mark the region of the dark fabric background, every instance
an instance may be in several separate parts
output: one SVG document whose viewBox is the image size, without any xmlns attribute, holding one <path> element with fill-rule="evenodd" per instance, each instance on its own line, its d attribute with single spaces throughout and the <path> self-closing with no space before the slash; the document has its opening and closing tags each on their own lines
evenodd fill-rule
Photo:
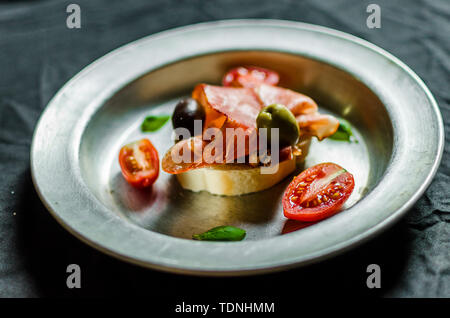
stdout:
<svg viewBox="0 0 450 318">
<path fill-rule="evenodd" d="M 450 138 L 450 0 L 390 1 L 357 1 L 343 0 L 329 1 L 195 0 L 191 1 L 135 0 L 110 1 L 104 0 L 78 0 L 74 1 L 0 1 L 0 297 L 147 296 L 156 289 L 160 299 L 177 295 L 269 295 L 281 297 L 294 291 L 287 289 L 292 285 L 300 300 L 303 294 L 318 297 L 351 296 L 450 297 L 450 155 L 448 145 Z M 50 99 L 64 83 L 91 62 L 123 44 L 166 29 L 198 22 L 232 18 L 270 18 L 294 20 L 327 26 L 367 39 L 394 54 L 411 67 L 426 83 L 438 101 L 446 126 L 446 148 L 441 166 L 431 186 L 404 219 L 377 238 L 356 249 L 322 263 L 281 273 L 243 278 L 201 278 L 168 274 L 136 267 L 104 255 L 80 242 L 60 227 L 42 205 L 32 185 L 29 164 L 29 153 L 32 134 L 38 118 Z M 82 30 L 66 29 L 66 6 L 72 2 L 80 4 L 82 14 Z M 82 267 L 82 289 L 70 291 L 66 286 L 66 266 L 73 262 Z M 370 291 L 366 286 L 366 266 L 372 263 L 380 264 L 382 271 L 382 289 Z M 366 28 L 366 5 L 372 2 L 379 4 L 382 10 L 382 29 Z"/>
</svg>

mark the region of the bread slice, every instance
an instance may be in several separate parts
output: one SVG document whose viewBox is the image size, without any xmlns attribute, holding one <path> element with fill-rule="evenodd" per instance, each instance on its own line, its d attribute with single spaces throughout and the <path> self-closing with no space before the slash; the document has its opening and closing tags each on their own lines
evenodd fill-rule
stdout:
<svg viewBox="0 0 450 318">
<path fill-rule="evenodd" d="M 176 175 L 180 185 L 184 188 L 195 192 L 202 191 L 206 191 L 214 195 L 232 196 L 241 195 L 261 191 L 269 188 L 276 184 L 282 180 L 296 169 L 296 164 L 304 161 L 309 149 L 311 138 L 307 138 L 298 144 L 302 154 L 291 159 L 280 162 L 277 172 L 273 174 L 261 174 L 261 167 L 252 167 L 246 164 L 228 164 L 218 165 L 192 170 L 182 173 Z"/>
</svg>

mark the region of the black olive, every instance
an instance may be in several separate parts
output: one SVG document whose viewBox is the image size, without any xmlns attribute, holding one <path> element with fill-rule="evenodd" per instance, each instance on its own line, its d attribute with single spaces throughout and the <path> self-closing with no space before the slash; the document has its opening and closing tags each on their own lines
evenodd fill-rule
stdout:
<svg viewBox="0 0 450 318">
<path fill-rule="evenodd" d="M 172 118 L 173 129 L 180 128 L 185 128 L 189 130 L 191 136 L 194 136 L 194 120 L 202 120 L 201 124 L 203 124 L 205 117 L 205 111 L 202 105 L 201 105 L 194 99 L 190 98 L 186 98 L 178 102 L 175 108 Z M 201 133 L 201 130 L 198 132 Z"/>
</svg>

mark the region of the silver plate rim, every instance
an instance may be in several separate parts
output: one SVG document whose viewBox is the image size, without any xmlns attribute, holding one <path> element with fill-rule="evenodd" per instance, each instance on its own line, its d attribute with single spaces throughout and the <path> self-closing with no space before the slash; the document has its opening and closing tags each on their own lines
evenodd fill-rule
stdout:
<svg viewBox="0 0 450 318">
<path fill-rule="evenodd" d="M 228 20 L 202 23 L 161 32 L 130 43 L 115 50 L 94 62 L 88 66 L 70 80 L 55 96 L 49 103 L 38 122 L 34 133 L 30 156 L 32 179 L 38 194 L 45 206 L 56 220 L 72 234 L 93 247 L 105 253 L 126 261 L 147 267 L 171 272 L 201 275 L 238 275 L 255 274 L 288 268 L 322 260 L 361 244 L 392 225 L 405 214 L 424 192 L 432 180 L 439 166 L 442 156 L 444 144 L 444 130 L 442 118 L 437 103 L 429 90 L 420 78 L 407 66 L 394 56 L 380 48 L 366 41 L 349 34 L 320 26 L 297 22 L 279 20 L 251 19 L 244 20 Z M 49 186 L 41 183 L 37 162 L 43 150 L 38 149 L 39 139 L 43 137 L 40 133 L 45 128 L 43 123 L 51 105 L 55 104 L 64 93 L 66 89 L 96 68 L 100 64 L 123 53 L 124 50 L 132 50 L 145 41 L 155 41 L 167 37 L 176 36 L 186 32 L 200 32 L 213 28 L 252 27 L 250 26 L 280 27 L 321 33 L 340 38 L 371 50 L 383 56 L 392 62 L 414 80 L 425 94 L 437 119 L 436 132 L 439 137 L 436 141 L 436 151 L 433 155 L 433 161 L 421 186 L 392 214 L 374 226 L 358 235 L 327 248 L 295 258 L 279 260 L 254 264 L 229 267 L 225 266 L 205 267 L 200 264 L 186 266 L 181 262 L 173 262 L 160 258 L 140 259 L 109 247 L 98 241 L 85 235 L 60 216 L 58 209 L 52 201 L 48 200 L 48 189 L 42 189 Z M 173 244 L 186 246 L 186 240 L 166 237 Z M 125 230 L 146 231 L 128 223 Z M 207 242 L 190 242 L 208 250 Z M 223 248 L 227 245 L 218 242 L 215 249 Z M 116 219 L 110 220 L 112 224 L 121 221 Z M 247 243 L 241 242 L 234 246 L 240 246 Z M 295 233 L 289 236 L 294 240 Z M 68 177 L 76 177 L 74 174 Z M 154 233 L 151 235 L 162 235 Z"/>
</svg>

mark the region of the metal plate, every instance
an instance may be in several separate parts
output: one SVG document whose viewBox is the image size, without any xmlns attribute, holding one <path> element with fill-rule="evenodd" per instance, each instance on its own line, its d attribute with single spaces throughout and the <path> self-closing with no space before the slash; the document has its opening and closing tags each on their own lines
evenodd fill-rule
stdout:
<svg viewBox="0 0 450 318">
<path fill-rule="evenodd" d="M 90 65 L 65 85 L 49 103 L 36 128 L 31 151 L 31 164 L 34 183 L 42 200 L 54 217 L 74 235 L 103 252 L 140 265 L 175 272 L 209 275 L 236 275 L 265 272 L 309 263 L 343 251 L 371 237 L 400 218 L 423 193 L 435 173 L 443 151 L 443 124 L 436 102 L 422 81 L 407 66 L 385 51 L 367 42 L 347 34 L 321 27 L 293 22 L 269 20 L 229 21 L 206 23 L 168 31 L 139 40 L 116 50 Z M 162 172 L 152 191 L 140 191 L 130 188 L 121 176 L 117 160 L 118 151 L 123 144 L 145 136 L 151 139 L 161 155 L 170 147 L 170 123 L 157 133 L 142 134 L 138 127 L 145 116 L 159 113 L 170 114 L 177 99 L 189 93 L 198 82 L 217 83 L 228 68 L 243 64 L 253 64 L 278 70 L 282 79 L 280 85 L 306 93 L 319 102 L 322 111 L 344 117 L 354 124 L 359 144 L 331 141 L 313 142 L 306 166 L 329 160 L 340 164 L 355 175 L 356 188 L 344 211 L 328 219 L 287 234 L 290 230 L 304 226 L 286 220 L 282 215 L 280 199 L 289 179 L 264 192 L 237 197 L 223 197 L 182 190 L 174 177 Z M 244 241 L 231 243 L 194 241 L 187 239 L 193 234 L 224 223 L 244 227 L 249 234 Z"/>
</svg>

